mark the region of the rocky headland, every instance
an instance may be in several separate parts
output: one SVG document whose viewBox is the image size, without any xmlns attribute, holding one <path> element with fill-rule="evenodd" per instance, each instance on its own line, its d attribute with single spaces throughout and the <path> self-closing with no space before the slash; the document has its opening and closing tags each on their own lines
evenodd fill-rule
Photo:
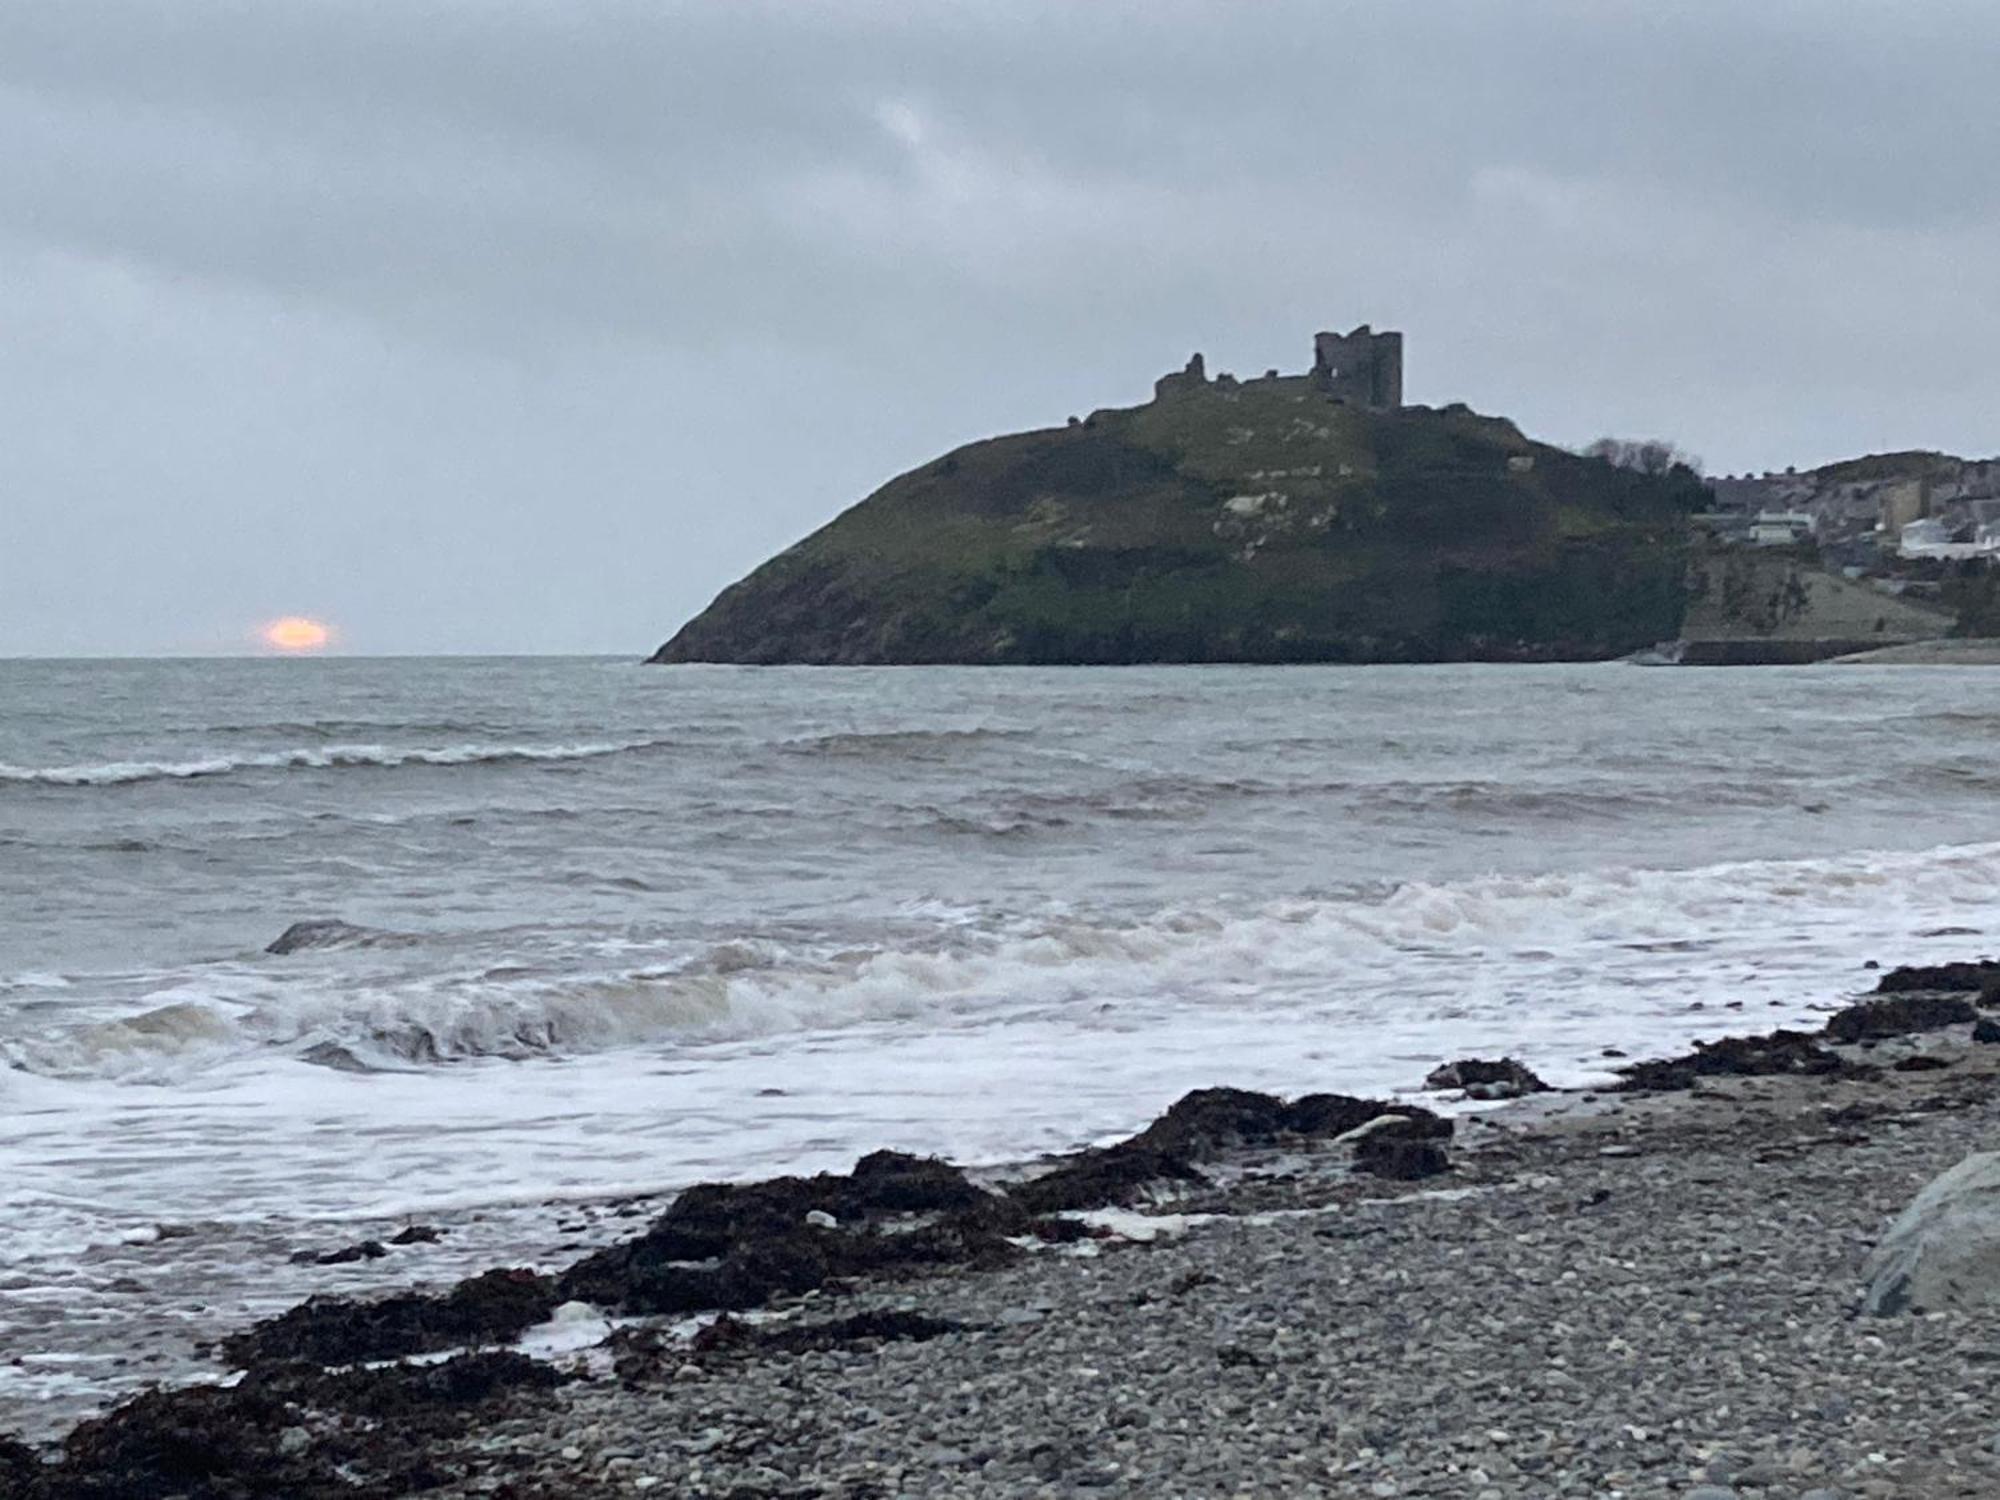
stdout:
<svg viewBox="0 0 2000 1500">
<path fill-rule="evenodd" d="M 1898 970 L 1819 1031 L 1730 1037 L 1680 1057 L 1630 1064 L 1614 1088 L 1553 1092 L 1511 1061 L 1464 1059 L 1427 1080 L 1488 1106 L 1454 1121 L 1421 1107 L 1318 1094 L 1287 1101 L 1229 1088 L 1195 1092 L 1131 1139 L 993 1175 L 884 1151 L 846 1173 L 689 1188 L 639 1233 L 558 1267 L 500 1267 L 453 1286 L 374 1297 L 318 1297 L 221 1341 L 234 1384 L 159 1389 L 85 1422 L 45 1451 L 0 1438 L 0 1495 L 45 1500 L 443 1495 L 829 1497 L 1110 1494 L 1544 1497 L 1972 1497 L 2000 1492 L 1989 1378 L 2000 1353 L 2000 1164 L 1977 1156 L 1903 1212 L 1922 1187 L 1991 1142 L 2000 1118 L 2000 965 Z"/>
<path fill-rule="evenodd" d="M 1528 439 L 1512 422 L 1462 407 L 1401 406 L 1400 343 L 1363 329 L 1345 338 L 1323 334 L 1309 375 L 1209 379 L 1199 356 L 1140 407 L 1099 410 L 1066 426 L 973 442 L 903 475 L 729 588 L 658 650 L 652 661 L 810 664 L 1489 661 L 1589 660 L 1616 657 L 1677 635 L 1684 607 L 1687 518 L 1709 495 L 1690 470 L 1646 474 Z M 1387 344 L 1394 369 L 1353 365 Z"/>
</svg>

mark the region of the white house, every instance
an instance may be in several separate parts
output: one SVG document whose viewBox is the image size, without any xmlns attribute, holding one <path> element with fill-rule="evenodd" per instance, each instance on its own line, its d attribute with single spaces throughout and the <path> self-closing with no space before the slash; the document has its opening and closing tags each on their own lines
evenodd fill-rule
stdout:
<svg viewBox="0 0 2000 1500">
<path fill-rule="evenodd" d="M 1817 529 L 1814 517 L 1806 512 L 1765 510 L 1757 513 L 1749 528 L 1749 540 L 1753 546 L 1789 546 L 1811 538 Z"/>
<path fill-rule="evenodd" d="M 1980 542 L 1956 542 L 1944 521 L 1933 517 L 1904 524 L 1899 534 L 1898 551 L 1903 557 L 1951 559 L 1972 557 L 1981 554 Z"/>
</svg>

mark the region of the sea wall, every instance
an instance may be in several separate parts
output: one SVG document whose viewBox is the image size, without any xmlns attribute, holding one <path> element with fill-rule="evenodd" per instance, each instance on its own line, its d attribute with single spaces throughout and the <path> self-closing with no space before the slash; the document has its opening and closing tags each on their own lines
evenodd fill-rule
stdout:
<svg viewBox="0 0 2000 1500">
<path fill-rule="evenodd" d="M 1677 661 L 1684 666 L 1735 666 L 1802 665 L 1873 650 L 1879 643 L 1879 638 L 1872 637 L 1865 639 L 1785 639 L 1753 638 L 1691 640 L 1684 643 Z"/>
</svg>

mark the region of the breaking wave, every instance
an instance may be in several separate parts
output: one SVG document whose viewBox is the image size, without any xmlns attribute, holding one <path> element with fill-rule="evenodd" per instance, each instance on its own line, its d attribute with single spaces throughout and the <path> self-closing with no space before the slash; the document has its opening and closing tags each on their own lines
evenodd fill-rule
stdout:
<svg viewBox="0 0 2000 1500">
<path fill-rule="evenodd" d="M 1679 1012 L 1704 995 L 1712 1008 L 1823 1002 L 1860 983 L 1862 957 L 1903 958 L 1947 930 L 1961 958 L 1965 931 L 2000 933 L 2000 844 L 1669 870 L 1614 870 L 1395 885 L 1385 891 L 1279 903 L 1244 912 L 1177 910 L 1140 922 L 1016 921 L 1002 928 L 944 924 L 922 942 L 813 952 L 774 943 L 729 942 L 615 972 L 564 972 L 512 962 L 469 972 L 336 981 L 323 974 L 273 985 L 270 976 L 196 1000 L 183 984 L 134 1017 L 57 1029 L 3 1048 L 30 1071 L 76 1076 L 146 1076 L 273 1049 L 344 1068 L 426 1068 L 474 1059 L 580 1054 L 634 1046 L 702 1043 L 900 1023 L 935 1031 L 1035 1022 L 1102 1030 L 1184 1023 L 1201 1012 L 1257 1016 L 1261 1025 L 1332 1017 L 1372 1031 L 1484 1014 L 1598 1016 L 1605 1037 L 1624 1041 L 1649 1008 Z M 1701 965 L 1661 964 L 1661 953 L 1706 955 Z"/>
<path fill-rule="evenodd" d="M 450 767 L 474 764 L 583 760 L 666 747 L 673 741 L 647 739 L 630 741 L 541 745 L 472 743 L 431 748 L 352 744 L 221 755 L 174 761 L 126 761 L 46 767 L 24 767 L 0 762 L 0 782 L 72 787 L 113 785 L 219 776 L 258 770 L 323 770 L 361 768 L 393 768 L 411 765 Z"/>
</svg>

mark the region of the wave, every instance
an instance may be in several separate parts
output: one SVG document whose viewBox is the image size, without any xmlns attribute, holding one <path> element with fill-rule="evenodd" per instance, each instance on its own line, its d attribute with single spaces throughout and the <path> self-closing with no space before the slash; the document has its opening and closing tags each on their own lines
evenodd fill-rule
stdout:
<svg viewBox="0 0 2000 1500">
<path fill-rule="evenodd" d="M 1942 709 L 1897 715 L 1892 723 L 1919 726 L 1941 725 L 1972 730 L 1989 731 L 2000 728 L 2000 714 L 1987 710 Z"/>
<path fill-rule="evenodd" d="M 272 737 L 285 736 L 325 739 L 366 736 L 384 732 L 452 736 L 488 736 L 506 733 L 508 726 L 500 720 L 467 719 L 414 720 L 408 719 L 330 718 L 318 719 L 224 722 L 200 727 L 203 733 Z"/>
<path fill-rule="evenodd" d="M 211 756 L 177 761 L 124 761 L 44 767 L 26 767 L 0 762 L 0 782 L 70 787 L 103 786 L 221 776 L 257 770 L 323 770 L 365 768 L 393 768 L 412 765 L 444 767 L 515 762 L 574 761 L 667 747 L 674 742 L 662 738 L 624 741 L 543 745 L 492 743 L 468 743 L 431 748 L 352 744 Z"/>
<path fill-rule="evenodd" d="M 777 749 L 792 754 L 892 759 L 897 758 L 942 759 L 958 748 L 989 742 L 1031 738 L 1031 730 L 984 727 L 958 729 L 861 731 L 833 732 L 795 737 L 779 742 Z"/>
<path fill-rule="evenodd" d="M 1424 815 L 1442 811 L 1474 818 L 1528 822 L 1621 819 L 1679 809 L 1688 802 L 1688 790 L 1590 786 L 1538 787 L 1493 781 L 1410 780 L 1279 779 L 1153 775 L 1084 790 L 1027 794 L 956 809 L 925 805 L 907 809 L 916 818 L 942 834 L 1016 838 L 1093 819 L 1132 822 L 1196 821 L 1233 805 L 1315 799 L 1333 800 L 1358 817 Z M 1797 804 L 1800 789 L 1787 783 L 1733 782 L 1704 787 L 1700 798 L 1706 806 L 1777 807 Z"/>
<path fill-rule="evenodd" d="M 1985 759 L 1937 763 L 1898 771 L 1894 775 L 1878 778 L 1877 784 L 1886 788 L 1927 793 L 1985 794 L 2000 788 L 2000 774 Z"/>
<path fill-rule="evenodd" d="M 183 984 L 132 1018 L 57 1029 L 0 1047 L 29 1071 L 77 1076 L 155 1076 L 202 1068 L 219 1057 L 277 1053 L 357 1067 L 435 1068 L 478 1059 L 571 1055 L 635 1046 L 707 1043 L 859 1027 L 954 1029 L 1040 1020 L 1099 1029 L 1154 1027 L 1217 1011 L 1256 1016 L 1263 1025 L 1334 1013 L 1346 1024 L 1395 1029 L 1424 1005 L 1436 1017 L 1517 1005 L 1535 1016 L 1602 1014 L 1614 1029 L 1638 1002 L 1680 1012 L 1705 984 L 1712 1003 L 1800 1005 L 1829 999 L 1827 974 L 1860 975 L 1861 959 L 1935 952 L 1944 923 L 2000 934 L 2000 843 L 1796 861 L 1743 862 L 1680 870 L 1611 870 L 1428 883 L 1254 908 L 1168 911 L 1130 924 L 1026 917 L 1003 926 L 939 920 L 919 941 L 822 951 L 744 939 L 613 972 L 563 972 L 522 964 L 336 982 L 321 974 L 274 982 L 268 971 L 199 999 Z"/>
</svg>

